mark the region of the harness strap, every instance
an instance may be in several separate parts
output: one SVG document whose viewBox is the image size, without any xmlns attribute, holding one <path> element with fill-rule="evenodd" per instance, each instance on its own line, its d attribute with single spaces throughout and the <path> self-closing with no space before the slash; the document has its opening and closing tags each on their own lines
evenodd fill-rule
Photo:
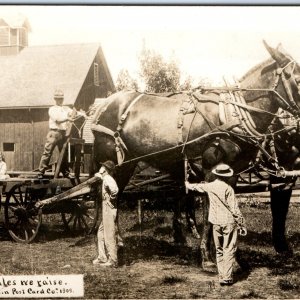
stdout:
<svg viewBox="0 0 300 300">
<path fill-rule="evenodd" d="M 300 110 L 299 109 L 299 108 L 295 102 L 289 85 L 288 86 L 288 81 L 285 76 L 283 71 L 281 74 L 281 78 L 284 86 L 285 88 L 285 90 L 291 103 L 291 107 L 294 109 Z"/>
<path fill-rule="evenodd" d="M 128 115 L 131 109 L 136 102 L 141 99 L 144 94 L 141 94 L 135 98 L 130 104 L 122 115 L 121 114 L 121 119 L 119 121 L 118 128 L 117 126 L 117 131 L 120 131 L 122 129 L 123 125 L 123 124 L 127 118 Z"/>
<path fill-rule="evenodd" d="M 232 93 L 233 100 L 235 100 L 235 104 L 238 112 L 241 116 L 241 119 L 245 129 L 246 129 L 246 131 L 250 133 L 250 135 L 256 136 L 258 137 L 262 137 L 263 135 L 256 130 L 256 126 L 252 118 L 247 110 L 237 105 L 240 104 L 244 104 L 246 103 L 242 103 L 245 101 L 242 95 L 238 92 L 233 92 L 235 93 Z"/>
<path fill-rule="evenodd" d="M 192 99 L 187 99 L 183 98 L 181 106 L 178 113 L 177 127 L 178 129 L 178 145 L 182 144 L 183 142 L 183 127 L 184 115 L 187 114 L 191 113 L 195 113 L 195 108 Z M 189 131 L 188 134 L 189 136 Z"/>
<path fill-rule="evenodd" d="M 267 111 L 245 104 L 239 103 L 233 103 L 230 101 L 229 103 L 227 100 L 226 104 L 234 104 L 238 106 L 249 110 L 255 112 L 267 114 L 271 115 L 275 117 L 278 117 L 277 114 L 271 113 Z M 201 95 L 200 97 L 193 93 L 193 96 L 197 101 L 202 102 L 212 102 L 218 104 L 222 99 L 220 101 L 219 97 L 215 96 L 214 98 L 213 96 Z"/>
<path fill-rule="evenodd" d="M 91 124 L 91 127 L 90 127 L 92 131 L 96 131 L 112 136 L 110 137 L 114 137 L 114 131 L 113 131 L 110 129 L 102 125 L 98 124 Z"/>
<path fill-rule="evenodd" d="M 128 150 L 124 142 L 120 136 L 120 135 L 108 128 L 102 125 L 98 124 L 91 124 L 91 130 L 106 134 L 114 138 L 115 142 L 116 151 L 118 164 L 120 164 L 124 161 L 125 155 L 125 154 L 124 150 L 128 151 Z"/>
<path fill-rule="evenodd" d="M 182 144 L 183 142 L 183 111 L 184 109 L 182 105 L 179 110 L 178 117 L 177 125 L 178 133 L 178 145 Z"/>
</svg>

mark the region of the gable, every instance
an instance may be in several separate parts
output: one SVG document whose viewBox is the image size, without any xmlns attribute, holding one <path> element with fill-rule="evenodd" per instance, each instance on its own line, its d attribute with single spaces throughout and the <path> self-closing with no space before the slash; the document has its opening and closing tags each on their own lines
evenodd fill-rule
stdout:
<svg viewBox="0 0 300 300">
<path fill-rule="evenodd" d="M 8 27 L 8 25 L 3 18 L 0 18 L 0 27 Z"/>
<path fill-rule="evenodd" d="M 58 88 L 64 91 L 65 97 L 65 105 L 73 105 L 78 97 L 80 90 L 100 48 L 100 44 L 71 44 L 69 45 L 43 46 L 31 47 L 26 48 L 19 54 L 15 56 L 5 57 L 0 57 L 0 108 L 16 107 L 45 107 L 53 105 L 53 91 Z"/>
</svg>

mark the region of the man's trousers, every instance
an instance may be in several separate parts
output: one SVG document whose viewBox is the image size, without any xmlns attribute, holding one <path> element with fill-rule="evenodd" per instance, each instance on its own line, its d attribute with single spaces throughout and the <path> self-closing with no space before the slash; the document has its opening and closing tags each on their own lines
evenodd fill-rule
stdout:
<svg viewBox="0 0 300 300">
<path fill-rule="evenodd" d="M 219 225 L 213 224 L 213 236 L 216 249 L 216 259 L 219 276 L 220 280 L 232 280 L 233 267 L 235 260 L 235 256 L 237 248 L 237 228 L 235 224 Z"/>
</svg>

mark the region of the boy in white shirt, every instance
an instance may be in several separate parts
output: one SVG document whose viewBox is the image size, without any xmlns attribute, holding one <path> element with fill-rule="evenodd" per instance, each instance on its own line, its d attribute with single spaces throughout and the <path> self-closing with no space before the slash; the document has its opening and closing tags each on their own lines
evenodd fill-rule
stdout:
<svg viewBox="0 0 300 300">
<path fill-rule="evenodd" d="M 208 221 L 213 224 L 213 236 L 216 249 L 216 258 L 220 285 L 233 285 L 233 267 L 235 260 L 235 256 L 237 248 L 237 239 L 238 229 L 242 230 L 244 235 L 246 233 L 246 229 L 244 225 L 244 219 L 239 209 L 237 200 L 233 189 L 226 181 L 233 175 L 233 171 L 227 164 L 218 164 L 212 171 L 217 177 L 214 181 L 206 183 L 198 183 L 192 184 L 187 181 L 185 182 L 186 188 L 195 191 L 208 194 L 209 202 L 209 212 Z"/>
</svg>

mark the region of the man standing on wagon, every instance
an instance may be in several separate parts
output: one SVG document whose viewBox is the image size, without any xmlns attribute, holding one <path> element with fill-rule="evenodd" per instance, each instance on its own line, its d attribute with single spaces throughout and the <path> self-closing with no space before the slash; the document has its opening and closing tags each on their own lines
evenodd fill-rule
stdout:
<svg viewBox="0 0 300 300">
<path fill-rule="evenodd" d="M 42 178 L 48 166 L 53 152 L 56 146 L 57 146 L 60 152 L 66 140 L 66 133 L 68 122 L 72 122 L 75 120 L 71 117 L 72 109 L 67 106 L 63 106 L 64 97 L 64 93 L 60 90 L 56 90 L 54 94 L 54 99 L 56 103 L 54 106 L 50 107 L 48 112 L 49 116 L 49 131 L 46 138 L 46 142 L 44 147 L 44 151 L 41 158 L 38 171 L 39 171 L 38 177 Z M 61 167 L 61 171 L 64 177 L 71 178 L 69 171 L 68 165 L 65 156 L 62 162 Z"/>
</svg>

